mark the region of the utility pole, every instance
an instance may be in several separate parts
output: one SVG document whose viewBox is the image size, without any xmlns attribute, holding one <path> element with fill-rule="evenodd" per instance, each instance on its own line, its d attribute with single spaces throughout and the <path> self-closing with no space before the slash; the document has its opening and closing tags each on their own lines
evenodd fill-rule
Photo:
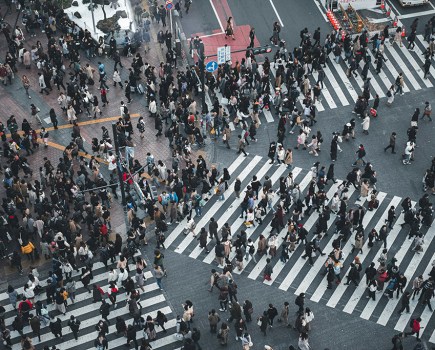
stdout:
<svg viewBox="0 0 435 350">
<path fill-rule="evenodd" d="M 93 26 L 93 32 L 95 35 L 96 31 L 96 28 L 94 14 L 94 5 L 93 0 L 90 0 L 91 11 Z"/>
<path fill-rule="evenodd" d="M 117 170 L 119 182 L 120 186 L 121 194 L 122 205 L 124 213 L 124 220 L 126 228 L 126 232 L 128 229 L 127 206 L 125 192 L 123 177 L 122 166 L 120 159 L 121 159 L 119 151 L 119 146 L 117 132 L 115 123 L 112 123 L 112 127 L 113 137 L 115 148 L 115 153 L 117 165 Z"/>
</svg>

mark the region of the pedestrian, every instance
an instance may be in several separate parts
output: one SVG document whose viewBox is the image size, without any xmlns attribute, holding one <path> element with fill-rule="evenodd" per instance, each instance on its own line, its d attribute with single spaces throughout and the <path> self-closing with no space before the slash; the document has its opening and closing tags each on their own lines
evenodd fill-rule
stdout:
<svg viewBox="0 0 435 350">
<path fill-rule="evenodd" d="M 38 77 L 39 75 L 38 81 L 40 89 L 41 88 L 40 92 L 41 94 L 45 92 L 47 96 L 48 94 L 49 96 L 49 91 L 46 84 L 44 77 L 44 75 L 40 72 L 38 72 Z"/>
<path fill-rule="evenodd" d="M 304 332 L 303 332 L 299 334 L 298 346 L 299 350 L 310 350 L 311 348 L 311 347 L 308 342 L 308 334 Z"/>
<path fill-rule="evenodd" d="M 210 332 L 212 333 L 216 333 L 217 331 L 217 326 L 220 321 L 220 317 L 219 316 L 216 312 L 215 309 L 212 309 L 208 314 L 208 319 L 210 327 Z"/>
<path fill-rule="evenodd" d="M 241 138 L 243 137 L 240 135 L 238 135 L 238 150 L 237 154 L 243 153 L 245 156 L 246 157 L 250 154 L 245 151 L 246 143 L 245 138 Z"/>
<path fill-rule="evenodd" d="M 74 315 L 71 315 L 70 318 L 69 322 L 68 320 L 68 325 L 70 328 L 74 336 L 75 340 L 78 340 L 78 336 L 80 325 L 80 321 L 77 319 L 76 319 Z"/>
<path fill-rule="evenodd" d="M 297 305 L 299 309 L 298 308 L 298 313 L 303 313 L 304 311 L 305 293 L 301 293 L 296 297 L 295 302 L 296 306 Z"/>
<path fill-rule="evenodd" d="M 404 332 L 406 338 L 408 335 L 412 335 L 416 334 L 417 340 L 419 340 L 419 338 L 420 330 L 425 327 L 421 327 L 421 323 L 422 319 L 420 317 L 416 317 L 418 318 L 413 319 L 412 318 L 410 322 L 411 330 L 410 332 Z"/>
<path fill-rule="evenodd" d="M 35 316 L 32 314 L 30 314 L 29 317 L 29 323 L 31 327 L 33 334 L 34 338 L 36 336 L 38 336 L 38 340 L 41 341 L 41 333 L 40 335 L 41 330 L 41 326 L 39 317 Z"/>
<path fill-rule="evenodd" d="M 269 304 L 269 306 L 267 312 L 268 319 L 269 323 L 269 325 L 272 329 L 273 325 L 273 322 L 275 317 L 278 316 L 278 312 L 276 308 L 272 305 L 274 304 Z"/>
<path fill-rule="evenodd" d="M 108 350 L 108 341 L 106 337 L 105 338 L 105 333 L 101 332 L 98 335 L 97 339 L 95 339 L 94 344 L 95 348 L 98 350 Z"/>
<path fill-rule="evenodd" d="M 106 320 L 107 323 L 110 324 L 110 322 L 108 319 L 108 317 L 110 313 L 110 305 L 103 299 L 99 309 L 99 311 L 103 319 Z"/>
<path fill-rule="evenodd" d="M 165 274 L 165 273 L 162 268 L 163 267 L 155 264 L 154 267 L 154 275 L 156 279 L 156 282 L 161 291 L 162 289 L 163 291 L 162 280 L 162 279 Z"/>
<path fill-rule="evenodd" d="M 221 325 L 221 326 L 218 333 L 218 339 L 220 340 L 220 344 L 223 345 L 227 345 L 228 341 L 229 332 L 229 328 L 227 324 L 224 321 Z"/>
<path fill-rule="evenodd" d="M 100 89 L 100 94 L 101 100 L 103 104 L 102 107 L 104 107 L 109 104 L 109 102 L 107 98 L 107 91 L 104 87 Z"/>
<path fill-rule="evenodd" d="M 394 91 L 394 95 L 400 92 L 400 95 L 403 95 L 404 81 L 403 74 L 404 73 L 400 72 L 395 81 L 396 88 L 397 86 L 395 93 Z"/>
<path fill-rule="evenodd" d="M 431 104 L 427 101 L 426 100 L 424 110 L 421 119 L 422 120 L 426 117 L 430 120 L 428 121 L 432 121 L 431 114 L 432 111 Z"/>
<path fill-rule="evenodd" d="M 368 113 L 366 111 L 365 116 L 363 122 L 361 124 L 363 129 L 363 133 L 367 135 L 370 133 L 368 131 L 370 127 L 370 117 Z"/>
<path fill-rule="evenodd" d="M 397 153 L 395 151 L 396 136 L 397 136 L 396 132 L 392 132 L 389 139 L 389 145 L 383 149 L 385 153 L 390 147 L 392 151 L 392 155 L 393 154 Z"/>
<path fill-rule="evenodd" d="M 267 328 L 269 324 L 268 316 L 267 315 L 267 311 L 264 311 L 262 316 L 258 317 L 257 320 L 257 324 L 260 328 L 260 330 L 263 334 L 265 337 L 267 334 Z"/>
<path fill-rule="evenodd" d="M 271 278 L 273 271 L 273 267 L 271 263 L 271 259 L 269 258 L 266 259 L 266 264 L 263 271 L 263 279 L 267 281 L 271 281 L 273 279 Z"/>
<path fill-rule="evenodd" d="M 63 342 L 62 328 L 62 324 L 60 318 L 57 318 L 56 320 L 53 318 L 51 318 L 49 326 L 51 331 L 56 338 L 59 337 L 60 337 Z"/>
<path fill-rule="evenodd" d="M 242 337 L 240 337 L 242 344 L 242 350 L 250 350 L 253 345 L 253 343 L 251 337 L 248 332 L 245 332 Z M 237 337 L 236 341 L 238 339 Z"/>
<path fill-rule="evenodd" d="M 48 147 L 48 142 L 49 132 L 43 127 L 42 126 L 40 133 L 40 137 L 43 141 L 45 149 L 46 148 Z"/>
<path fill-rule="evenodd" d="M 24 88 L 29 99 L 31 99 L 31 97 L 29 93 L 30 83 L 30 82 L 27 76 L 25 75 L 23 75 L 21 80 L 23 87 Z"/>
<path fill-rule="evenodd" d="M 225 38 L 226 40 L 228 36 L 235 40 L 233 25 L 233 21 L 232 17 L 229 17 L 227 21 L 225 33 Z M 186 9 L 186 13 L 187 15 L 187 11 Z"/>
<path fill-rule="evenodd" d="M 394 101 L 394 95 L 395 89 L 394 85 L 391 85 L 391 86 L 388 90 L 386 94 L 387 98 L 387 106 L 391 106 Z"/>
<path fill-rule="evenodd" d="M 199 343 L 201 336 L 200 332 L 195 326 L 192 330 L 191 338 L 193 341 L 195 345 L 197 350 L 201 350 L 202 348 Z"/>
</svg>

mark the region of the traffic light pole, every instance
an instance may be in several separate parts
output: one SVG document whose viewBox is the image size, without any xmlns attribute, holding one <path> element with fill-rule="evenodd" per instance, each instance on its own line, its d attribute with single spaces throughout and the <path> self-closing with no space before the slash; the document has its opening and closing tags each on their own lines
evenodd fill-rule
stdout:
<svg viewBox="0 0 435 350">
<path fill-rule="evenodd" d="M 205 60 L 212 57 L 217 57 L 217 54 L 216 54 L 205 56 L 202 54 L 198 56 L 198 63 L 200 71 L 200 78 L 201 86 L 202 94 L 201 92 L 202 104 L 202 112 L 203 110 L 204 112 L 207 107 L 205 99 Z M 249 48 L 238 50 L 231 51 L 231 53 L 237 53 L 241 52 L 252 51 L 255 55 L 257 54 L 268 53 L 272 50 L 270 46 L 263 46 L 261 47 Z"/>
<path fill-rule="evenodd" d="M 114 142 L 115 150 L 115 154 L 117 165 L 116 169 L 117 169 L 118 178 L 120 186 L 122 204 L 124 215 L 125 227 L 126 233 L 128 229 L 128 228 L 127 207 L 125 191 L 120 159 L 121 159 L 119 152 L 119 146 L 116 128 L 116 124 L 112 123 L 113 140 Z"/>
</svg>

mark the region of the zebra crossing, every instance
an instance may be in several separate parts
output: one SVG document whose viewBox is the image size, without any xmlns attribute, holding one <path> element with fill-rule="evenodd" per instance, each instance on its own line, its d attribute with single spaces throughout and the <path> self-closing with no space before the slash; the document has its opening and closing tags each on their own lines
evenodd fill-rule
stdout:
<svg viewBox="0 0 435 350">
<path fill-rule="evenodd" d="M 323 303 L 330 307 L 376 322 L 381 325 L 389 325 L 402 332 L 408 325 L 411 317 L 421 316 L 427 326 L 423 331 L 434 343 L 435 337 L 435 318 L 427 307 L 411 300 L 411 313 L 398 315 L 401 299 L 390 299 L 378 293 L 375 301 L 366 298 L 365 274 L 361 273 L 361 283 L 357 286 L 340 284 L 331 290 L 327 289 L 327 284 L 324 265 L 326 259 L 318 256 L 311 267 L 306 260 L 301 258 L 305 253 L 303 244 L 299 244 L 286 263 L 280 261 L 280 247 L 287 232 L 287 227 L 278 233 L 278 252 L 276 257 L 272 259 L 273 272 L 271 281 L 263 281 L 263 272 L 268 256 L 264 255 L 255 262 L 249 255 L 241 271 L 234 269 L 233 273 L 236 280 L 245 277 L 294 294 L 307 293 L 307 298 L 316 303 Z M 389 208 L 395 206 L 397 218 L 387 240 L 387 247 L 389 251 L 389 258 L 396 257 L 398 266 L 408 279 L 407 291 L 411 289 L 413 279 L 422 273 L 426 280 L 432 267 L 431 263 L 433 255 L 435 227 L 422 228 L 425 238 L 424 253 L 418 254 L 412 251 L 413 241 L 407 239 L 408 229 L 402 229 L 401 225 L 404 221 L 404 215 L 401 211 L 401 203 L 404 198 L 379 191 L 377 198 L 379 202 L 378 208 L 371 211 L 366 211 L 363 221 L 366 235 L 373 227 L 379 232 L 387 217 Z M 268 237 L 273 214 L 269 208 L 262 224 L 246 228 L 240 215 L 240 205 L 243 199 L 235 197 L 233 184 L 231 183 L 222 202 L 213 195 L 204 207 L 200 218 L 193 213 L 197 233 L 204 226 L 207 231 L 209 222 L 212 217 L 218 222 L 219 230 L 226 222 L 230 225 L 233 238 L 244 228 L 247 233 L 247 238 L 251 238 L 256 248 L 261 234 Z M 267 175 L 272 182 L 274 190 L 278 190 L 280 178 L 285 177 L 290 171 L 283 165 L 271 165 L 267 159 L 258 156 L 250 157 L 238 156 L 229 168 L 232 182 L 239 178 L 242 183 L 242 194 L 246 189 L 254 174 L 262 183 Z M 197 239 L 190 234 L 185 237 L 186 218 L 170 232 L 165 243 L 167 248 L 212 266 L 216 266 L 213 240 L 208 237 L 207 246 L 209 253 L 199 246 Z M 342 277 L 346 276 L 350 269 L 350 264 L 357 255 L 363 264 L 363 271 L 373 260 L 376 264 L 383 248 L 382 242 L 377 242 L 370 248 L 366 239 L 363 248 L 363 254 L 351 254 L 354 239 L 352 236 L 342 248 L 344 258 L 343 262 Z M 312 172 L 296 167 L 291 170 L 294 178 L 304 196 L 313 176 Z M 321 239 L 321 250 L 328 254 L 332 249 L 332 241 L 337 237 L 334 233 L 335 214 L 327 222 L 328 234 Z M 367 208 L 367 199 L 362 198 L 358 201 L 359 193 L 352 185 L 346 195 L 349 199 L 349 208 L 360 206 Z M 306 229 L 310 232 L 308 239 L 312 239 L 319 214 L 315 211 L 303 220 Z M 342 181 L 338 180 L 325 189 L 329 202 Z M 277 205 L 280 196 L 274 195 L 273 206 Z M 232 249 L 229 260 L 234 260 L 235 253 Z"/>
<path fill-rule="evenodd" d="M 78 275 L 74 270 L 73 278 L 76 282 L 76 294 L 74 304 L 69 298 L 66 315 L 58 314 L 53 305 L 47 305 L 48 310 L 55 318 L 59 317 L 62 322 L 63 341 L 56 339 L 47 326 L 41 321 L 41 341 L 34 337 L 30 325 L 25 325 L 23 333 L 32 338 L 33 345 L 40 349 L 45 346 L 56 345 L 58 349 L 62 350 L 75 348 L 79 349 L 95 349 L 94 342 L 98 334 L 94 326 L 102 319 L 99 310 L 101 303 L 93 303 L 92 296 L 83 286 Z M 145 275 L 147 281 L 142 292 L 139 287 L 141 310 L 141 315 L 145 320 L 148 315 L 155 318 L 159 310 L 168 317 L 165 326 L 168 333 L 164 333 L 160 327 L 156 326 L 157 340 L 150 342 L 152 348 L 166 350 L 180 349 L 182 344 L 176 336 L 177 319 L 162 290 L 160 290 L 151 272 L 147 271 Z M 108 318 L 110 322 L 107 338 L 110 349 L 125 349 L 126 338 L 121 335 L 116 335 L 116 317 L 121 316 L 128 325 L 133 323 L 133 318 L 129 313 L 127 305 L 127 296 L 122 288 L 117 296 L 117 306 L 114 310 L 111 306 Z M 13 345 L 12 349 L 17 350 L 21 349 L 20 341 L 21 337 L 19 333 L 12 330 L 11 325 L 17 313 L 9 302 L 7 293 L 3 291 L 0 295 L 0 304 L 6 309 L 5 320 L 5 325 L 11 329 L 11 338 Z M 97 284 L 106 292 L 108 288 L 107 273 L 103 263 L 97 261 L 93 266 L 93 278 L 90 284 Z M 72 314 L 81 322 L 78 340 L 74 339 L 72 332 L 67 324 Z M 46 295 L 44 291 L 35 298 L 35 302 L 40 300 L 46 305 Z M 143 338 L 143 331 L 139 330 L 137 335 L 138 344 Z M 136 265 L 130 264 L 131 276 L 136 270 Z M 19 294 L 23 293 L 23 288 L 15 288 Z M 41 282 L 42 287 L 46 285 Z M 30 313 L 35 314 L 35 310 Z"/>
<path fill-rule="evenodd" d="M 424 61 L 424 57 L 423 53 L 429 45 L 424 40 L 423 35 L 417 35 L 415 42 L 415 47 L 413 51 L 408 50 L 406 46 L 406 41 L 401 48 L 396 43 L 392 45 L 386 42 L 385 46 L 384 55 L 387 60 L 384 64 L 380 74 L 375 73 L 376 66 L 374 54 L 369 49 L 368 52 L 371 57 L 370 69 L 367 76 L 371 78 L 370 83 L 370 100 L 373 100 L 375 95 L 378 94 L 380 98 L 386 97 L 386 92 L 395 82 L 399 72 L 403 72 L 404 82 L 403 92 L 408 93 L 414 90 L 418 91 L 424 88 L 432 88 L 435 83 L 435 68 L 431 65 L 427 80 L 424 77 L 424 72 L 422 68 Z M 325 74 L 324 87 L 321 92 L 321 100 L 316 102 L 315 106 L 318 112 L 353 105 L 363 90 L 364 82 L 359 74 L 357 76 L 347 77 L 347 65 L 342 59 L 338 65 L 334 59 L 334 55 L 330 52 L 329 58 L 324 69 Z M 262 110 L 260 117 L 268 123 L 273 123 L 277 119 L 274 113 L 269 110 Z M 318 77 L 318 73 L 314 72 L 309 76 L 311 87 L 316 84 Z M 216 95 L 221 104 L 225 107 L 228 101 L 222 97 L 222 93 L 217 92 Z M 276 70 L 272 62 L 270 71 L 272 80 L 275 76 Z M 302 106 L 303 95 L 300 95 L 297 102 Z M 284 94 L 287 91 L 284 83 L 281 87 Z M 209 109 L 212 107 L 209 97 L 207 101 Z M 258 69 L 261 75 L 263 65 L 259 65 Z M 274 85 L 270 82 L 271 91 L 275 90 Z M 363 66 L 362 60 L 360 63 L 360 70 Z"/>
</svg>

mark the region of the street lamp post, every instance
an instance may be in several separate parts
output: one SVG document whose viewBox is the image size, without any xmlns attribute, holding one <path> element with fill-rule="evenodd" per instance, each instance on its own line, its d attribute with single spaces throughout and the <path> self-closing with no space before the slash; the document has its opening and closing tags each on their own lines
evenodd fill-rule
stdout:
<svg viewBox="0 0 435 350">
<path fill-rule="evenodd" d="M 120 184 L 121 196 L 122 204 L 124 215 L 124 220 L 126 228 L 126 232 L 128 228 L 127 207 L 126 198 L 123 178 L 122 167 L 120 159 L 121 159 L 119 152 L 119 146 L 116 128 L 116 124 L 112 122 L 112 127 L 113 137 L 115 149 L 115 153 L 117 165 L 117 169 L 118 179 Z"/>
<path fill-rule="evenodd" d="M 94 14 L 94 5 L 93 0 L 90 0 L 91 12 L 92 19 L 93 25 L 93 31 L 95 35 L 96 32 L 96 28 Z"/>
</svg>

